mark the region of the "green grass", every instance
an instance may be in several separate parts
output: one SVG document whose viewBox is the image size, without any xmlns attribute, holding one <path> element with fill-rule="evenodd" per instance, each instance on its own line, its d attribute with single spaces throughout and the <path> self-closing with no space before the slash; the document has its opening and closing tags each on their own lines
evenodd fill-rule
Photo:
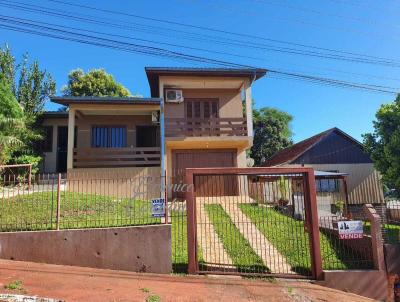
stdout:
<svg viewBox="0 0 400 302">
<path fill-rule="evenodd" d="M 398 224 L 387 223 L 382 225 L 382 230 L 384 235 L 383 235 L 385 243 L 390 244 L 399 244 L 400 242 L 400 225 Z M 370 232 L 370 223 L 366 222 L 364 226 L 365 229 L 369 232 Z"/>
<path fill-rule="evenodd" d="M 268 272 L 267 268 L 263 263 L 262 259 L 256 254 L 248 242 L 233 223 L 229 216 L 219 204 L 206 204 L 205 209 L 213 226 L 218 236 L 222 243 L 225 250 L 231 258 L 234 264 L 240 272 L 247 273 L 257 273 Z"/>
<path fill-rule="evenodd" d="M 23 284 L 21 280 L 16 280 L 12 282 L 11 282 L 8 284 L 4 285 L 4 288 L 10 290 L 16 290 L 20 291 L 24 290 Z"/>
<path fill-rule="evenodd" d="M 400 225 L 394 224 L 384 224 L 383 226 L 383 230 L 385 234 L 385 242 L 389 244 L 399 244 L 400 242 Z"/>
<path fill-rule="evenodd" d="M 188 253 L 187 230 L 187 223 L 186 210 L 182 211 L 177 211 L 173 210 L 170 214 L 171 215 L 172 233 L 172 254 L 173 272 L 178 274 L 183 273 L 187 273 L 188 265 Z M 202 249 L 199 247 L 197 250 L 198 255 L 199 263 L 204 263 L 204 261 L 202 253 Z"/>
<path fill-rule="evenodd" d="M 115 198 L 101 195 L 66 192 L 62 192 L 61 196 L 60 229 L 75 228 L 112 227 L 135 225 L 155 224 L 160 222 L 160 218 L 155 218 L 151 217 L 151 201 L 137 200 L 126 198 Z M 51 192 L 38 192 L 27 195 L 20 195 L 10 198 L 2 199 L 0 206 L 0 231 L 37 230 L 56 229 L 57 203 L 57 197 L 55 193 Z"/>
<path fill-rule="evenodd" d="M 284 215 L 272 208 L 258 206 L 255 204 L 241 204 L 240 207 L 243 213 L 250 218 L 257 227 L 275 247 L 280 253 L 286 257 L 288 262 L 296 272 L 303 274 L 310 274 L 311 265 L 309 243 L 309 237 L 304 228 L 304 222 Z M 366 263 L 362 261 L 357 261 L 357 256 L 353 253 L 349 253 L 349 249 L 344 247 L 340 241 L 333 236 L 320 232 L 321 251 L 323 263 L 323 269 L 329 270 L 332 269 L 347 269 L 370 268 L 370 262 Z"/>
<path fill-rule="evenodd" d="M 61 196 L 60 229 L 115 227 L 154 224 L 160 223 L 162 219 L 151 217 L 151 201 L 139 200 L 125 198 L 115 198 L 107 196 L 92 194 L 86 194 L 70 192 L 62 192 Z M 56 229 L 57 203 L 57 196 L 55 192 L 36 192 L 31 194 L 21 195 L 14 197 L 1 199 L 0 208 L 0 231 L 24 231 Z M 186 273 L 188 264 L 187 245 L 187 226 L 186 211 L 172 211 L 171 215 L 172 225 L 172 246 L 173 268 L 174 272 L 179 273 Z M 202 258 L 201 249 L 198 249 L 199 253 L 199 261 L 202 262 Z"/>
<path fill-rule="evenodd" d="M 187 222 L 186 213 L 178 211 L 171 211 L 172 233 L 172 253 L 173 271 L 176 273 L 186 273 L 187 271 L 188 260 L 187 239 Z"/>
</svg>

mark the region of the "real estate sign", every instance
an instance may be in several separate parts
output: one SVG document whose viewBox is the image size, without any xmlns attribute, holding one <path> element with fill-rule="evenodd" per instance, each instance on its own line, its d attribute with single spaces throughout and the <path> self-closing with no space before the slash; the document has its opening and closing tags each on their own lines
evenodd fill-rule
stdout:
<svg viewBox="0 0 400 302">
<path fill-rule="evenodd" d="M 165 202 L 164 198 L 161 198 L 157 199 L 152 199 L 152 217 L 165 217 Z"/>
<path fill-rule="evenodd" d="M 363 237 L 363 222 L 361 221 L 339 221 L 338 223 L 339 239 L 362 239 Z"/>
</svg>

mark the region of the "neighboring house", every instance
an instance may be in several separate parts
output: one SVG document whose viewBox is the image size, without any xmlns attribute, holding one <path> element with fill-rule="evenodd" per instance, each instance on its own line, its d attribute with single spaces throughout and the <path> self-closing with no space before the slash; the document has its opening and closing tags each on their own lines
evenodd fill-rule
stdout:
<svg viewBox="0 0 400 302">
<path fill-rule="evenodd" d="M 159 172 L 161 161 L 164 160 L 167 176 L 174 176 L 177 183 L 183 181 L 183 170 L 189 167 L 246 167 L 246 152 L 252 145 L 253 138 L 251 100 L 251 86 L 254 81 L 265 75 L 265 69 L 186 68 L 145 68 L 151 92 L 151 98 L 119 97 L 53 97 L 51 101 L 69 107 L 66 113 L 45 113 L 43 122 L 48 136 L 44 158 L 43 172 L 67 172 L 71 175 L 82 173 L 99 177 L 122 177 L 148 171 Z M 160 115 L 163 99 L 165 99 L 164 107 L 165 157 L 160 159 Z M 223 185 L 219 190 L 225 190 Z"/>
<path fill-rule="evenodd" d="M 337 128 L 332 128 L 300 142 L 278 152 L 265 162 L 263 166 L 303 166 L 312 167 L 316 170 L 321 171 L 343 173 L 347 174 L 347 181 L 349 204 L 375 203 L 383 203 L 384 199 L 382 186 L 380 180 L 380 175 L 374 168 L 373 164 L 370 158 L 363 150 L 362 144 L 344 132 Z M 321 181 L 317 183 L 317 189 L 321 191 L 334 191 L 336 186 L 334 182 Z"/>
</svg>

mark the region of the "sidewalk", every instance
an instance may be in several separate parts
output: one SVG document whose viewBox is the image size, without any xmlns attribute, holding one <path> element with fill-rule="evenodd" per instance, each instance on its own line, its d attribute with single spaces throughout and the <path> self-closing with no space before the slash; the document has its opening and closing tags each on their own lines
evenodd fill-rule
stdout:
<svg viewBox="0 0 400 302">
<path fill-rule="evenodd" d="M 134 301 L 150 301 L 154 302 L 161 301 L 189 301 L 193 302 L 208 301 L 277 301 L 281 302 L 290 301 L 350 301 L 359 302 L 372 300 L 354 295 L 322 287 L 303 281 L 273 281 L 247 280 L 235 277 L 174 276 L 170 275 L 139 274 L 128 272 L 43 264 L 24 262 L 0 260 L 0 293 L 22 294 L 31 296 L 35 295 L 67 301 L 112 301 L 117 302 Z M 21 289 L 5 289 L 4 285 L 8 285 L 18 280 L 21 281 Z"/>
</svg>

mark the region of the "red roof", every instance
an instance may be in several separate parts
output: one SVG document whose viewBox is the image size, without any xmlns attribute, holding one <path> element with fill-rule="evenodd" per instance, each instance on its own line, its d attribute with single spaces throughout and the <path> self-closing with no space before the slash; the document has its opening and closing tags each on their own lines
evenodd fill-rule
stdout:
<svg viewBox="0 0 400 302">
<path fill-rule="evenodd" d="M 262 165 L 264 166 L 275 166 L 290 163 L 303 154 L 308 150 L 314 146 L 324 138 L 328 135 L 334 131 L 340 130 L 336 128 L 332 128 L 302 141 L 280 151 L 276 153 Z"/>
</svg>

